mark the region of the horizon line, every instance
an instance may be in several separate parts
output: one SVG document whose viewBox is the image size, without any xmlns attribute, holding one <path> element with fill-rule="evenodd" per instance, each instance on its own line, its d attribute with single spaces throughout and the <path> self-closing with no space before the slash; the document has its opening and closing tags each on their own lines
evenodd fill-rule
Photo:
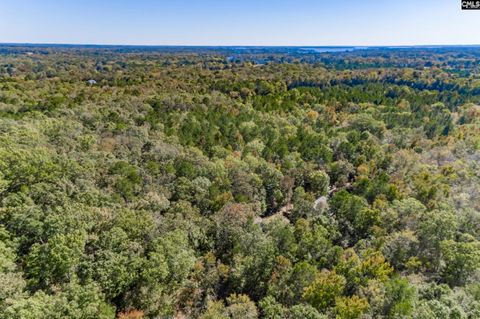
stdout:
<svg viewBox="0 0 480 319">
<path fill-rule="evenodd" d="M 398 44 L 366 45 L 301 45 L 275 45 L 233 44 L 224 44 L 226 45 L 218 44 L 112 44 L 90 43 L 74 43 L 52 42 L 0 42 L 0 46 L 12 45 L 17 46 L 23 45 L 28 46 L 75 46 L 120 47 L 188 47 L 196 48 L 197 47 L 216 48 L 214 47 L 233 48 L 243 47 L 252 48 L 317 48 L 321 47 L 336 48 L 399 48 L 422 47 L 426 48 L 439 47 L 480 47 L 480 43 L 476 44 Z"/>
</svg>

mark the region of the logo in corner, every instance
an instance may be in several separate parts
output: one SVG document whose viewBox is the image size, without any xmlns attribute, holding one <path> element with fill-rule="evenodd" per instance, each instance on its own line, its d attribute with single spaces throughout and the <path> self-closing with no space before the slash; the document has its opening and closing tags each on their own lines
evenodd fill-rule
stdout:
<svg viewBox="0 0 480 319">
<path fill-rule="evenodd" d="M 462 10 L 480 10 L 480 0 L 462 0 L 461 2 Z"/>
</svg>

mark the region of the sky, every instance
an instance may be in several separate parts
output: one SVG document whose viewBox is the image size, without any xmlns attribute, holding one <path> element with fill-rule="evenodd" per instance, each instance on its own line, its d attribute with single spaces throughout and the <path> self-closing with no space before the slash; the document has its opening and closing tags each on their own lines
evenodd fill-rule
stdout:
<svg viewBox="0 0 480 319">
<path fill-rule="evenodd" d="M 329 0 L 178 0 L 171 1 L 159 0 L 0 0 L 0 43 L 48 43 L 158 45 L 219 45 L 326 46 L 347 45 L 366 46 L 389 45 L 405 45 L 480 44 L 480 10 L 461 11 L 461 0 Z"/>
</svg>

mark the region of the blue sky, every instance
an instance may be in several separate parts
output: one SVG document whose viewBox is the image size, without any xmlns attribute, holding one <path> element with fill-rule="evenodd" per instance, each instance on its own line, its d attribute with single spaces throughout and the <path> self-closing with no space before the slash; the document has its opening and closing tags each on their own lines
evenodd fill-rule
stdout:
<svg viewBox="0 0 480 319">
<path fill-rule="evenodd" d="M 480 44 L 480 11 L 461 11 L 460 0 L 332 0 L 328 1 L 318 0 L 178 0 L 172 1 L 156 0 L 0 0 L 0 42 L 33 43 L 141 44 L 152 45 L 361 45 Z"/>
</svg>

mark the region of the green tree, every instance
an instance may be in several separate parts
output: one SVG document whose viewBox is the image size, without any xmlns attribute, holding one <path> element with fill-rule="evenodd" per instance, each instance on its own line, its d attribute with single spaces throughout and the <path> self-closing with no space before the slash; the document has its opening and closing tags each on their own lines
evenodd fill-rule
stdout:
<svg viewBox="0 0 480 319">
<path fill-rule="evenodd" d="M 367 300 L 363 298 L 354 295 L 350 297 L 338 297 L 335 302 L 335 311 L 337 319 L 356 319 L 361 317 L 369 309 L 369 305 Z"/>
<path fill-rule="evenodd" d="M 464 242 L 456 242 L 452 240 L 445 240 L 440 243 L 440 247 L 442 254 L 442 258 L 444 262 L 441 271 L 442 278 L 449 284 L 453 286 L 461 286 L 465 284 L 480 267 L 480 243 L 470 236 L 464 235 L 466 237 Z"/>
<path fill-rule="evenodd" d="M 305 288 L 303 295 L 303 299 L 318 310 L 323 311 L 335 305 L 335 299 L 343 293 L 346 283 L 345 277 L 338 275 L 333 271 L 329 271 L 325 270 L 318 274 L 314 280 L 309 286 Z"/>
<path fill-rule="evenodd" d="M 26 273 L 28 277 L 30 286 L 34 288 L 45 288 L 52 284 L 56 284 L 68 281 L 75 272 L 83 253 L 85 244 L 85 234 L 80 232 L 64 235 L 58 235 L 54 236 L 45 244 L 34 244 L 27 258 Z"/>
</svg>

